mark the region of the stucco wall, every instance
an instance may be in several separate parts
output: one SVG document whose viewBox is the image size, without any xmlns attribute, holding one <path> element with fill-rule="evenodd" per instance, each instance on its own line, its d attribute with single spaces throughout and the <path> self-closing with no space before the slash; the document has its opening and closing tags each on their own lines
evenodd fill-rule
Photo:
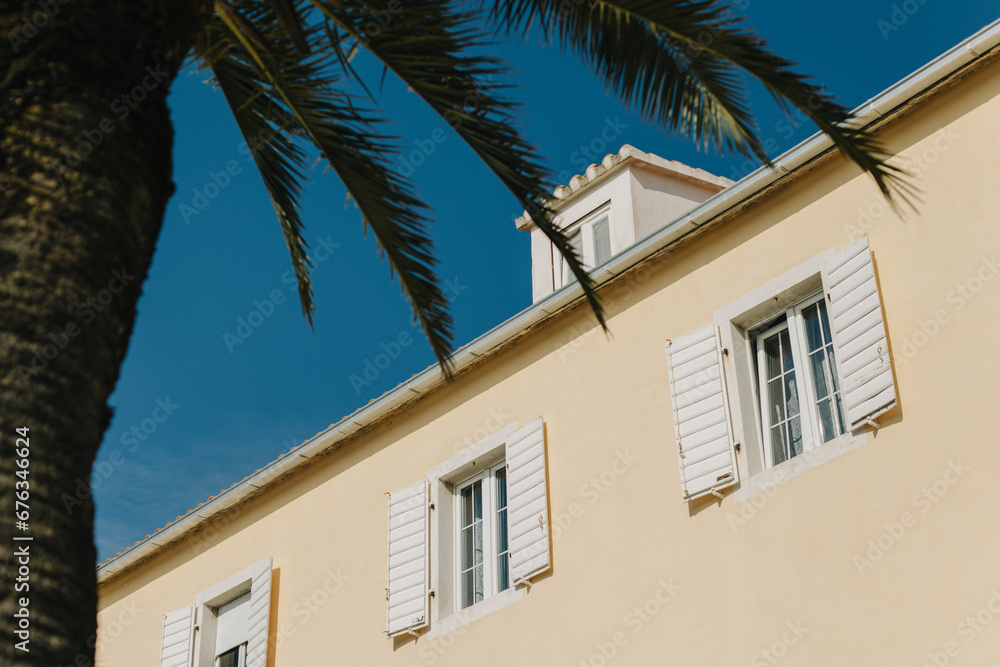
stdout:
<svg viewBox="0 0 1000 667">
<path fill-rule="evenodd" d="M 887 209 L 870 180 L 836 157 L 729 223 L 701 237 L 606 295 L 612 338 L 605 338 L 586 309 L 577 309 L 393 420 L 181 544 L 101 587 L 99 665 L 157 664 L 162 614 L 192 602 L 196 593 L 261 558 L 274 558 L 271 665 L 647 665 L 914 665 L 933 664 L 986 665 L 1000 653 L 1000 536 L 992 510 L 1000 500 L 1000 447 L 995 428 L 1000 298 L 1000 194 L 994 162 L 1000 142 L 1000 67 L 993 64 L 920 108 L 882 134 L 891 148 L 912 159 L 924 192 L 919 214 L 902 220 Z M 732 497 L 681 503 L 663 341 L 707 324 L 715 310 L 830 247 L 838 250 L 865 231 L 870 238 L 880 282 L 900 402 L 865 445 L 739 504 Z M 416 482 L 431 467 L 504 422 L 524 423 L 541 414 L 546 423 L 553 566 L 519 602 L 436 639 L 385 639 L 386 492 Z"/>
</svg>

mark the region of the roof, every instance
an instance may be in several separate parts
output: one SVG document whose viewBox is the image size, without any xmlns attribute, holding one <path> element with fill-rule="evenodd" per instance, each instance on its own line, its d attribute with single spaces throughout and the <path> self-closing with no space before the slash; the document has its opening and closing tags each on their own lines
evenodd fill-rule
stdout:
<svg viewBox="0 0 1000 667">
<path fill-rule="evenodd" d="M 624 144 L 617 154 L 607 154 L 599 164 L 590 164 L 583 173 L 571 177 L 567 185 L 558 185 L 553 192 L 557 211 L 567 205 L 570 201 L 591 190 L 598 184 L 628 165 L 632 165 L 654 171 L 678 181 L 688 182 L 715 191 L 719 191 L 733 184 L 733 181 L 698 168 L 693 168 L 678 161 L 668 160 L 656 155 L 644 152 L 628 144 Z M 526 211 L 514 221 L 518 229 L 530 230 L 533 225 L 530 215 Z"/>
<path fill-rule="evenodd" d="M 98 583 L 105 582 L 130 569 L 233 508 L 307 466 L 311 459 L 338 449 L 362 431 L 380 424 L 385 418 L 432 393 L 446 382 L 440 369 L 433 364 L 266 465 L 115 555 L 97 567 Z M 819 132 L 775 159 L 771 167 L 762 167 L 613 257 L 594 278 L 599 283 L 609 282 L 657 258 L 683 238 L 731 218 L 749 206 L 773 194 L 778 188 L 834 154 L 832 141 Z M 854 125 L 876 129 L 883 127 L 993 58 L 1000 50 L 1000 19 L 986 27 L 856 109 Z M 454 352 L 454 375 L 463 374 L 496 355 L 560 314 L 583 303 L 582 289 L 575 282 L 552 293 Z M 626 145 L 611 161 L 610 169 L 602 160 L 602 171 L 588 169 L 586 174 L 570 180 L 571 194 L 598 182 L 631 156 L 630 151 L 667 162 Z"/>
</svg>

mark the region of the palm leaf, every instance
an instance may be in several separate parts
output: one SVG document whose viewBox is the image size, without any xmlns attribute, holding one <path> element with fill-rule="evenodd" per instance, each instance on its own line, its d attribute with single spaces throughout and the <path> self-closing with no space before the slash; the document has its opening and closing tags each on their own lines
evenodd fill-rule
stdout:
<svg viewBox="0 0 1000 667">
<path fill-rule="evenodd" d="M 851 125 L 851 114 L 806 77 L 793 71 L 795 64 L 768 51 L 765 42 L 745 28 L 729 7 L 715 0 L 581 0 L 568 7 L 565 0 L 497 0 L 491 17 L 510 32 L 525 32 L 536 23 L 547 41 L 556 41 L 588 60 L 609 87 L 645 118 L 701 143 L 755 157 L 770 165 L 745 100 L 745 91 L 736 73 L 741 69 L 759 80 L 787 113 L 790 105 L 802 111 L 847 157 L 872 176 L 881 192 L 895 206 L 897 198 L 910 205 L 916 190 L 905 178 L 906 171 L 885 162 L 890 156 L 869 132 Z"/>
<path fill-rule="evenodd" d="M 243 16 L 255 26 L 271 48 L 262 49 L 224 14 L 218 15 L 217 27 L 226 27 L 229 36 L 217 37 L 227 45 L 213 53 L 213 70 L 221 70 L 220 87 L 230 91 L 227 95 L 245 137 L 266 122 L 266 112 L 279 108 L 287 118 L 290 130 L 317 148 L 338 176 L 361 211 L 366 228 L 371 228 L 382 253 L 388 258 L 391 272 L 399 277 L 403 289 L 440 365 L 448 372 L 453 326 L 447 311 L 447 302 L 434 273 L 436 263 L 423 212 L 426 207 L 390 169 L 385 157 L 397 152 L 393 144 L 374 130 L 379 120 L 372 111 L 358 107 L 350 97 L 334 89 L 336 53 L 330 43 L 323 43 L 317 27 L 307 28 L 304 34 L 312 49 L 308 56 L 300 54 L 263 4 L 241 5 Z M 263 146 L 258 161 L 283 226 L 297 268 L 301 296 L 309 292 L 307 266 L 296 262 L 296 247 L 304 247 L 295 203 L 303 176 L 304 152 L 285 136 Z M 243 80 L 240 88 L 233 85 L 237 72 Z"/>
<path fill-rule="evenodd" d="M 367 50 L 445 120 L 508 189 L 567 261 L 601 325 L 605 326 L 603 308 L 596 294 L 595 285 L 563 232 L 554 225 L 547 182 L 549 173 L 541 164 L 533 148 L 523 137 L 517 127 L 514 115 L 517 105 L 502 96 L 505 86 L 497 82 L 509 69 L 500 59 L 477 54 L 492 41 L 481 28 L 482 15 L 451 2 L 436 0 L 363 0 L 338 8 L 329 0 L 308 0 L 339 30 Z"/>
</svg>

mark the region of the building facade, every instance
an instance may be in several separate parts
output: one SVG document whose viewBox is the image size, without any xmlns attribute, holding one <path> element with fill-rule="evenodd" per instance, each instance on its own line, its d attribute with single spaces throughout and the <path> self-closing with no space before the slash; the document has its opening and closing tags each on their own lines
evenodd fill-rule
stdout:
<svg viewBox="0 0 1000 667">
<path fill-rule="evenodd" d="M 600 282 L 611 335 L 604 334 L 551 248 L 524 217 L 517 224 L 532 235 L 533 306 L 458 351 L 456 381 L 447 385 L 432 367 L 100 566 L 97 665 L 117 666 L 486 665 L 987 665 L 1000 656 L 1000 533 L 990 511 L 1000 499 L 1000 442 L 992 429 L 1000 355 L 991 342 L 1000 331 L 1000 193 L 994 161 L 1000 145 L 1000 27 L 994 23 L 859 109 L 922 190 L 919 212 L 898 215 L 870 181 L 817 136 L 736 184 L 626 146 L 559 190 L 561 220 Z"/>
</svg>

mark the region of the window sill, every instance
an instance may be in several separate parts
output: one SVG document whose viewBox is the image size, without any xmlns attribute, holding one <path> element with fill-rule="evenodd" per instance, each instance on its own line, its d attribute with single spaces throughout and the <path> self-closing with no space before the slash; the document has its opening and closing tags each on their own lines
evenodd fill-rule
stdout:
<svg viewBox="0 0 1000 667">
<path fill-rule="evenodd" d="M 769 469 L 762 471 L 743 481 L 733 495 L 734 502 L 741 502 L 838 457 L 868 443 L 867 431 L 863 428 L 857 431 L 845 434 Z"/>
<path fill-rule="evenodd" d="M 523 598 L 523 591 L 521 587 L 512 587 L 500 593 L 446 617 L 432 622 L 430 630 L 426 633 L 426 638 L 430 640 L 463 627 L 470 623 L 519 601 Z"/>
</svg>

